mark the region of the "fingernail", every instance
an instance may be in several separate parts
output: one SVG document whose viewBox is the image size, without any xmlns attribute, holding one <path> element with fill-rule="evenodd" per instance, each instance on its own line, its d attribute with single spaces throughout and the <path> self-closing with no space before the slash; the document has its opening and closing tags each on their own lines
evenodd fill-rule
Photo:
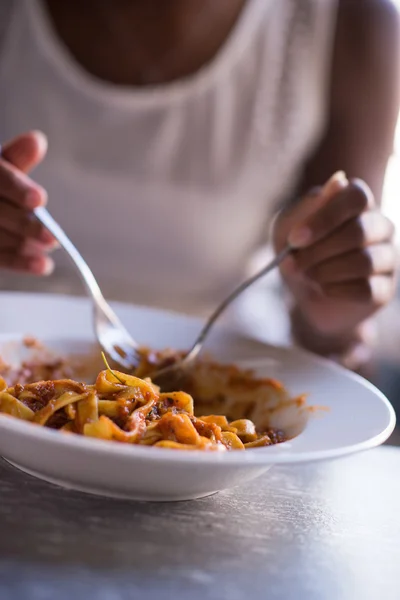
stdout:
<svg viewBox="0 0 400 600">
<path fill-rule="evenodd" d="M 59 242 L 55 239 L 54 239 L 50 241 L 52 242 L 47 242 L 46 245 L 46 249 L 48 252 L 51 251 L 58 249 L 61 247 Z"/>
<path fill-rule="evenodd" d="M 374 302 L 378 305 L 383 305 L 387 303 L 391 297 L 394 289 L 392 279 L 385 276 L 377 275 L 372 277 L 369 282 L 371 290 L 371 295 Z"/>
<path fill-rule="evenodd" d="M 324 196 L 328 196 L 332 194 L 336 194 L 339 191 L 345 188 L 349 183 L 347 179 L 346 175 L 344 171 L 338 171 L 334 173 L 324 186 L 322 192 Z"/>
<path fill-rule="evenodd" d="M 32 133 L 35 137 L 39 148 L 39 152 L 44 155 L 47 150 L 48 144 L 48 143 L 46 135 L 41 131 L 39 130 L 33 130 Z"/>
<path fill-rule="evenodd" d="M 23 254 L 28 256 L 32 255 L 33 256 L 44 253 L 49 252 L 57 248 L 58 244 L 56 240 L 52 240 L 49 242 L 44 242 L 36 239 L 30 238 L 24 242 L 23 250 Z"/>
<path fill-rule="evenodd" d="M 59 246 L 59 244 L 57 241 L 50 232 L 46 229 L 42 229 L 39 235 L 39 240 L 45 244 L 55 248 Z"/>
<path fill-rule="evenodd" d="M 25 204 L 26 208 L 31 209 L 31 210 L 37 208 L 35 207 L 42 206 L 44 203 L 44 199 L 43 194 L 41 194 L 39 190 L 32 189 L 27 192 L 27 193 L 25 197 Z"/>
<path fill-rule="evenodd" d="M 54 263 L 50 258 L 46 257 L 45 258 L 44 265 L 42 270 L 42 274 L 45 276 L 49 275 L 53 272 L 54 268 Z"/>
<path fill-rule="evenodd" d="M 333 181 L 334 180 L 339 182 L 341 181 L 345 183 L 347 182 L 347 178 L 345 173 L 343 170 L 339 170 L 333 174 L 329 181 Z"/>
<path fill-rule="evenodd" d="M 312 238 L 312 234 L 311 230 L 305 227 L 301 227 L 303 228 L 294 229 L 289 236 L 288 241 L 290 246 L 294 248 L 299 248 L 303 247 L 307 245 L 311 242 Z"/>
<path fill-rule="evenodd" d="M 54 263 L 50 258 L 46 257 L 34 257 L 29 261 L 29 265 L 32 272 L 36 274 L 45 276 L 49 275 L 53 272 L 54 268 Z"/>
</svg>

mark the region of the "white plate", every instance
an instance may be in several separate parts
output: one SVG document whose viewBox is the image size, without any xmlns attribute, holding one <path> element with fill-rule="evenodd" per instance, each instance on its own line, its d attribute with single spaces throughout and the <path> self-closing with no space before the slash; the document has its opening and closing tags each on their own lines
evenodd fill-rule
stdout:
<svg viewBox="0 0 400 600">
<path fill-rule="evenodd" d="M 274 465 L 336 458 L 379 445 L 389 437 L 395 426 L 395 414 L 387 399 L 367 381 L 329 362 L 293 348 L 280 348 L 264 345 L 229 331 L 217 329 L 207 348 L 218 358 L 238 361 L 254 367 L 258 373 L 282 380 L 294 396 L 307 391 L 310 404 L 326 406 L 329 410 L 311 418 L 304 431 L 290 442 L 252 451 L 220 453 L 187 452 L 134 446 L 75 436 L 70 436 L 0 415 L 0 454 L 24 470 L 44 479 L 75 489 L 112 496 L 159 501 L 193 499 L 241 484 L 263 473 Z M 93 344 L 90 306 L 84 299 L 20 294 L 0 294 L 0 353 L 15 359 L 15 342 L 27 333 L 36 336 L 54 348 L 69 352 L 89 351 Z M 171 346 L 187 348 L 202 324 L 198 320 L 152 309 L 117 304 L 116 309 L 125 324 L 139 342 L 157 348 Z"/>
</svg>

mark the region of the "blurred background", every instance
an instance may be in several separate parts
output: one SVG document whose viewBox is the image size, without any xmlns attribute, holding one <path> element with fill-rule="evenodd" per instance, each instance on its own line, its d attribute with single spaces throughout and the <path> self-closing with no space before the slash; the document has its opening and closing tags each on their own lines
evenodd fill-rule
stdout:
<svg viewBox="0 0 400 600">
<path fill-rule="evenodd" d="M 400 203 L 399 199 L 400 195 L 400 119 L 397 128 L 394 152 L 388 167 L 384 192 L 384 209 L 386 213 L 396 225 L 397 229 L 396 236 L 397 241 L 400 245 Z M 400 0 L 396 0 L 399 5 L 400 7 Z"/>
<path fill-rule="evenodd" d="M 375 350 L 376 359 L 375 372 L 372 377 L 373 381 L 389 398 L 396 410 L 398 416 L 400 412 L 400 287 L 399 285 L 396 299 L 393 304 L 383 311 L 379 318 L 379 340 Z M 397 128 L 394 152 L 388 167 L 384 191 L 383 204 L 386 215 L 395 223 L 397 244 L 400 248 L 400 119 Z M 389 442 L 400 445 L 400 427 L 399 422 L 395 432 Z M 400 0 L 396 0 L 396 4 L 400 5 Z"/>
<path fill-rule="evenodd" d="M 400 243 L 400 204 L 399 200 L 400 196 L 400 118 L 399 120 L 397 128 L 394 150 L 394 153 L 391 159 L 388 167 L 384 192 L 384 200 L 383 198 L 385 212 L 395 224 L 397 228 L 396 237 L 398 243 Z M 394 0 L 394 2 L 400 9 L 400 0 Z"/>
<path fill-rule="evenodd" d="M 375 350 L 376 358 L 376 366 L 373 378 L 375 382 L 389 398 L 395 407 L 398 415 L 400 411 L 400 285 L 395 302 L 380 315 L 379 342 Z M 396 224 L 396 241 L 400 248 L 400 118 L 399 120 L 395 140 L 394 153 L 389 163 L 386 178 L 383 201 L 384 210 L 388 217 Z M 400 428 L 398 423 L 397 429 L 390 442 L 400 445 Z M 396 5 L 400 7 L 400 0 L 395 0 Z"/>
</svg>

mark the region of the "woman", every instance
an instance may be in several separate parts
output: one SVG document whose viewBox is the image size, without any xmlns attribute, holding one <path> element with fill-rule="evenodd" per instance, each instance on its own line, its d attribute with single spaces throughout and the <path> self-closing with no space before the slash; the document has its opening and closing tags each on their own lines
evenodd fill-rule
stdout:
<svg viewBox="0 0 400 600">
<path fill-rule="evenodd" d="M 1 139 L 4 143 L 0 171 L 0 265 L 21 280 L 23 273 L 49 274 L 54 265 L 48 254 L 54 243 L 28 212 L 45 201 L 88 260 L 108 296 L 199 312 L 218 302 L 241 279 L 250 256 L 269 235 L 273 215 L 284 206 L 274 222 L 271 238 L 277 251 L 289 240 L 299 250 L 282 265 L 281 273 L 290 293 L 293 334 L 305 347 L 322 353 L 346 355 L 359 343 L 363 323 L 392 298 L 395 261 L 391 225 L 378 210 L 386 164 L 391 151 L 398 106 L 399 20 L 389 0 L 190 0 L 70 0 L 3 0 L 1 4 L 0 73 Z M 55 277 L 69 277 L 67 259 L 59 252 Z M 47 142 L 43 134 L 30 132 L 4 144 L 19 132 L 41 129 L 49 138 L 50 150 L 44 162 Z M 324 189 L 318 188 L 340 169 L 355 181 L 340 177 Z M 3 289 L 12 286 L 11 276 L 3 277 Z M 38 165 L 33 180 L 26 174 Z"/>
</svg>

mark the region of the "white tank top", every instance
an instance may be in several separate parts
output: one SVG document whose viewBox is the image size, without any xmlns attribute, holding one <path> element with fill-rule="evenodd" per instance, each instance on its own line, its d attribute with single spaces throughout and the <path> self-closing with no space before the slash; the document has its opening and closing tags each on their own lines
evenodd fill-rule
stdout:
<svg viewBox="0 0 400 600">
<path fill-rule="evenodd" d="M 1 0 L 0 14 L 8 9 L 8 17 L 0 15 L 0 23 L 8 23 L 7 32 L 0 37 L 0 142 L 32 128 L 44 130 L 49 139 L 49 155 L 33 175 L 49 192 L 49 208 L 84 255 L 108 297 L 196 312 L 206 310 L 242 279 L 250 258 L 259 246 L 267 241 L 269 219 L 281 201 L 294 192 L 302 167 L 321 137 L 325 125 L 331 49 L 335 24 L 336 0 L 248 0 L 233 31 L 211 63 L 183 80 L 150 88 L 123 88 L 94 79 L 75 62 L 55 33 L 41 0 Z M 81 285 L 63 252 L 56 252 L 57 272 L 46 281 L 1 273 L 0 288 L 77 291 Z"/>
</svg>

